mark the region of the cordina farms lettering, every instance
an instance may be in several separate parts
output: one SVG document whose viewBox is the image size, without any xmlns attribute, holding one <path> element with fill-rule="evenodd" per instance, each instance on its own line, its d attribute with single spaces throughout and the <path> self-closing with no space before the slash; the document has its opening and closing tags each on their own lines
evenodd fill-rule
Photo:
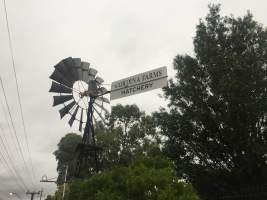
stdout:
<svg viewBox="0 0 267 200">
<path fill-rule="evenodd" d="M 143 83 L 148 82 L 152 80 L 160 78 L 163 74 L 162 69 L 160 69 L 160 70 L 143 74 L 131 77 L 130 78 L 119 81 L 114 85 L 114 89 L 116 90 L 117 89 L 125 88 L 130 86 Z"/>
</svg>

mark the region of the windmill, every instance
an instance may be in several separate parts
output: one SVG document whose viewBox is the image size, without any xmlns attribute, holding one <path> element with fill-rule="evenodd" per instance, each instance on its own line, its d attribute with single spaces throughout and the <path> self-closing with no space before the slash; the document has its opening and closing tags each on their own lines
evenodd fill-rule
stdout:
<svg viewBox="0 0 267 200">
<path fill-rule="evenodd" d="M 108 111 L 105 107 L 105 105 L 110 103 L 108 99 L 103 96 L 111 92 L 110 100 L 112 100 L 137 94 L 160 88 L 167 86 L 167 67 L 162 67 L 112 82 L 110 92 L 103 85 L 104 80 L 97 75 L 97 69 L 91 68 L 89 62 L 84 62 L 79 58 L 73 58 L 69 57 L 61 61 L 54 67 L 54 71 L 50 77 L 52 80 L 52 84 L 49 92 L 56 93 L 58 94 L 54 98 L 53 106 L 63 105 L 59 111 L 61 119 L 62 118 L 68 115 L 70 116 L 68 123 L 71 127 L 77 125 L 80 132 L 83 133 L 82 143 L 79 144 L 77 148 L 78 155 L 77 164 L 77 175 L 78 177 L 82 166 L 89 167 L 89 171 L 92 173 L 99 171 L 98 160 L 98 152 L 102 149 L 96 146 L 94 128 L 94 124 L 99 120 L 105 122 L 104 116 Z"/>
<path fill-rule="evenodd" d="M 64 59 L 54 66 L 55 69 L 50 77 L 52 80 L 52 84 L 49 92 L 56 93 L 58 94 L 53 97 L 53 106 L 57 106 L 61 105 L 62 107 L 59 111 L 61 119 L 62 118 L 69 115 L 69 119 L 68 124 L 72 127 L 76 125 L 78 126 L 78 130 L 83 133 L 82 141 L 77 148 L 78 156 L 76 170 L 78 177 L 80 172 L 81 167 L 90 163 L 91 167 L 89 169 L 91 172 L 99 170 L 98 161 L 98 153 L 101 149 L 96 146 L 94 128 L 94 124 L 99 120 L 105 122 L 104 114 L 108 112 L 104 105 L 110 103 L 108 99 L 102 96 L 110 92 L 102 85 L 104 81 L 101 77 L 97 76 L 97 69 L 91 68 L 89 62 L 84 62 L 79 58 L 73 58 L 69 57 L 69 58 Z"/>
</svg>

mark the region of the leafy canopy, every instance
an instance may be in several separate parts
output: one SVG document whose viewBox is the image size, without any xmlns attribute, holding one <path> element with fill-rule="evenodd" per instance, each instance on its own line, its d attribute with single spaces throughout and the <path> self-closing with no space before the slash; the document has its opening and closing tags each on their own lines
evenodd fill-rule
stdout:
<svg viewBox="0 0 267 200">
<path fill-rule="evenodd" d="M 169 87 L 164 89 L 166 97 L 169 101 L 170 112 L 164 110 L 155 114 L 158 124 L 162 131 L 168 138 L 166 151 L 176 162 L 177 173 L 190 181 L 204 199 L 212 199 L 218 194 L 231 190 L 237 190 L 241 188 L 267 184 L 267 75 L 267 31 L 260 24 L 253 20 L 253 16 L 249 13 L 242 18 L 224 17 L 220 15 L 220 5 L 211 5 L 207 17 L 199 22 L 196 28 L 196 35 L 194 39 L 195 58 L 188 55 L 177 55 L 173 62 L 176 73 L 175 79 L 170 81 Z"/>
<path fill-rule="evenodd" d="M 62 184 L 64 181 L 65 171 L 67 165 L 68 167 L 68 179 L 72 178 L 75 174 L 75 165 L 76 151 L 75 151 L 77 146 L 81 141 L 82 140 L 81 136 L 74 133 L 68 133 L 62 138 L 58 144 L 58 148 L 54 153 L 55 156 L 58 163 L 57 166 L 57 170 L 59 175 L 57 180 L 58 184 Z"/>
<path fill-rule="evenodd" d="M 151 116 L 147 115 L 143 112 L 135 105 L 126 105 L 124 106 L 119 104 L 112 107 L 110 116 L 108 116 L 108 126 L 104 126 L 103 124 L 99 123 L 96 124 L 96 144 L 104 149 L 99 154 L 100 159 L 99 160 L 102 171 L 113 168 L 115 166 L 127 166 L 134 160 L 136 156 L 145 155 L 157 155 L 161 153 L 160 146 L 161 141 L 159 135 L 157 135 L 154 122 Z M 63 183 L 66 166 L 68 165 L 68 180 L 73 179 L 75 174 L 75 169 L 77 154 L 75 151 L 77 146 L 81 141 L 81 136 L 74 133 L 70 133 L 63 137 L 58 144 L 58 148 L 54 153 L 58 162 L 58 166 L 57 169 L 59 174 L 58 179 L 59 184 Z M 82 173 L 84 176 L 88 175 L 88 169 L 82 169 Z"/>
<path fill-rule="evenodd" d="M 153 155 L 161 153 L 160 147 L 161 141 L 159 136 L 156 130 L 153 118 L 143 112 L 135 105 L 124 105 L 119 104 L 112 107 L 110 116 L 108 118 L 109 123 L 108 127 L 99 129 L 96 130 L 97 144 L 103 148 L 103 150 L 101 153 L 101 161 L 104 169 L 109 169 L 115 166 L 121 165 L 126 166 L 130 164 L 134 160 L 136 156 L 145 155 Z"/>
<path fill-rule="evenodd" d="M 171 164 L 169 161 L 160 157 L 143 157 L 138 159 L 131 165 L 127 167 L 116 167 L 111 170 L 92 176 L 91 178 L 84 181 L 78 181 L 71 184 L 68 199 L 71 200 L 77 199 L 82 200 L 92 199 L 90 200 L 177 200 L 175 199 L 184 200 L 198 200 L 198 198 L 190 185 L 180 182 L 175 176 L 172 169 Z"/>
</svg>

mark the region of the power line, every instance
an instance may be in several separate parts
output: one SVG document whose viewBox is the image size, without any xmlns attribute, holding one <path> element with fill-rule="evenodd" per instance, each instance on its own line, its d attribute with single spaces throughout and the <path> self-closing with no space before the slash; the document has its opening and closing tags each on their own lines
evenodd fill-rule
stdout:
<svg viewBox="0 0 267 200">
<path fill-rule="evenodd" d="M 12 128 L 15 135 L 16 141 L 18 145 L 19 149 L 19 151 L 21 155 L 26 171 L 28 171 L 29 174 L 31 174 L 30 171 L 27 166 L 23 152 L 20 144 L 18 138 L 15 126 L 14 125 L 13 119 L 11 113 L 9 105 L 5 91 L 2 80 L 1 76 L 0 79 L 0 80 L 3 93 L 5 100 L 5 104 L 6 102 L 7 109 L 11 123 Z M 34 186 L 33 182 L 32 183 Z"/>
<path fill-rule="evenodd" d="M 29 146 L 28 137 L 28 135 L 26 129 L 25 123 L 22 106 L 21 100 L 19 87 L 16 70 L 15 64 L 14 53 L 11 40 L 11 35 L 9 26 L 8 15 L 7 9 L 6 2 L 7 1 L 3 0 L 4 5 L 5 17 L 6 21 L 6 25 L 8 33 L 9 46 L 11 55 L 13 71 L 14 73 L 16 83 L 17 95 L 19 104 L 20 112 L 21 117 L 23 126 L 23 130 L 26 141 L 27 150 L 29 155 L 30 163 L 32 171 L 31 175 L 36 179 L 35 171 L 33 166 L 32 157 Z"/>
<path fill-rule="evenodd" d="M 24 190 L 26 189 L 27 191 L 27 187 L 22 183 L 19 183 L 18 180 L 19 180 L 17 175 L 9 165 L 2 152 L 0 152 L 0 160 L 2 160 L 2 162 L 5 166 L 8 171 L 8 173 L 12 178 L 12 176 L 16 179 L 14 179 L 16 183 L 20 189 Z"/>
<path fill-rule="evenodd" d="M 3 127 L 0 124 L 0 129 L 3 134 L 3 138 L 0 133 L 0 143 L 3 150 L 0 151 L 0 154 L 2 158 L 2 160 L 6 167 L 9 171 L 10 173 L 8 174 L 15 177 L 15 180 L 19 187 L 20 187 L 23 189 L 27 189 L 27 187 L 25 183 L 17 171 L 13 162 L 10 155 L 10 150 L 9 152 L 8 148 L 6 144 L 5 146 L 5 141 L 7 145 L 7 143 L 7 142 L 4 131 Z M 18 183 L 18 179 L 21 183 L 21 184 Z M 10 164 L 9 166 L 9 164 L 7 160 L 9 160 Z M 24 187 L 21 187 L 21 185 L 22 185 Z M 2 99 L 1 102 L 2 104 Z M 4 141 L 3 139 L 4 136 Z"/>
<path fill-rule="evenodd" d="M 0 133 L 0 140 L 4 149 L 4 151 L 1 151 L 2 159 L 3 159 L 6 166 L 13 174 L 13 176 L 15 171 L 15 178 L 19 179 L 22 183 L 23 187 L 27 189 L 27 187 L 25 183 L 17 171 L 15 167 L 15 165 L 13 161 L 12 160 L 14 160 L 14 156 L 10 156 L 14 154 L 9 153 L 11 152 L 8 146 L 10 146 L 7 140 L 5 135 L 5 131 L 1 124 L 0 125 L 0 129 L 3 134 L 3 136 L 2 137 Z M 2 110 L 4 114 L 4 118 L 7 124 L 8 129 L 10 133 L 12 132 L 8 119 L 7 113 L 6 113 L 3 101 L 2 102 L 2 98 L 0 98 L 0 99 Z M 14 171 L 13 173 L 8 164 L 8 163 L 4 157 L 4 152 L 5 152 L 7 156 L 6 156 L 8 160 L 9 160 Z M 19 182 L 15 179 L 16 181 L 17 184 Z M 18 184 L 20 188 L 22 186 Z M 13 134 L 12 135 L 14 138 Z M 11 158 L 13 157 L 13 159 Z"/>
<path fill-rule="evenodd" d="M 16 169 L 14 162 L 13 163 L 14 158 L 13 154 L 9 153 L 12 151 L 9 148 L 10 145 L 9 144 L 7 139 L 5 135 L 5 131 L 1 124 L 0 125 L 0 130 L 3 134 L 2 133 L 2 137 L 0 133 L 0 141 L 4 150 L 5 151 L 1 151 L 1 154 L 3 158 L 5 163 L 7 164 L 5 164 L 9 169 L 8 165 L 9 167 L 8 163 L 4 157 L 4 153 L 6 153 L 6 157 L 9 161 L 11 165 L 11 166 L 14 171 L 13 176 L 15 172 L 15 178 L 19 177 L 17 179 L 21 181 L 23 186 L 27 189 L 27 187 L 25 183 Z M 7 124 L 8 129 L 11 134 L 12 131 L 10 127 L 7 114 L 5 109 L 4 104 L 2 100 L 2 98 L 0 98 L 0 101 L 3 113 L 4 113 L 4 118 Z M 17 183 L 19 182 L 15 179 Z"/>
<path fill-rule="evenodd" d="M 10 155 L 11 155 L 8 150 L 8 143 L 4 132 L 5 132 L 2 126 L 0 126 L 0 128 L 3 134 L 3 138 L 2 138 L 0 134 L 0 140 L 4 149 L 5 150 L 0 152 L 4 153 L 5 152 L 7 156 L 6 156 L 9 160 L 14 171 L 16 176 L 19 177 L 19 178 L 26 189 L 28 188 L 23 180 L 17 171 Z M 0 99 L 2 108 L 4 115 L 6 121 L 10 132 L 12 132 L 12 129 L 11 129 L 9 124 L 7 115 L 5 111 L 3 102 L 1 98 Z M 7 163 L 6 165 L 9 166 L 7 161 L 3 161 Z M 1 81 L 1 76 L 0 79 Z M 14 136 L 13 133 L 12 135 Z M 4 144 L 6 143 L 7 145 Z M 4 138 L 4 140 L 2 139 Z M 2 156 L 3 158 L 3 155 Z"/>
<path fill-rule="evenodd" d="M 0 154 L 2 158 L 3 162 L 9 170 L 13 175 L 15 178 L 16 183 L 21 187 L 22 186 L 18 183 L 18 179 L 20 181 L 23 187 L 22 189 L 28 190 L 28 188 L 25 183 L 21 176 L 19 174 L 14 166 L 14 163 L 12 161 L 9 151 L 8 151 L 3 139 L 0 134 L 0 141 L 2 145 L 4 151 L 0 151 Z M 4 134 L 2 126 L 0 126 L 0 129 L 3 134 Z M 11 167 L 8 163 L 7 158 L 11 164 Z M 4 157 L 4 153 L 5 151 L 6 155 Z"/>
</svg>

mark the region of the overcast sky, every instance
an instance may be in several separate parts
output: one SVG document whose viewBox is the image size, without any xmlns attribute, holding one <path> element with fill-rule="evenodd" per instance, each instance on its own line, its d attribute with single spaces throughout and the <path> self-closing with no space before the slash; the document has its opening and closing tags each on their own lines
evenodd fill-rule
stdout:
<svg viewBox="0 0 267 200">
<path fill-rule="evenodd" d="M 29 189 L 34 190 L 44 189 L 45 196 L 55 190 L 55 184 L 39 183 L 41 176 L 45 174 L 49 177 L 56 177 L 56 160 L 52 153 L 56 150 L 57 144 L 62 136 L 71 131 L 67 123 L 68 119 L 60 120 L 58 109 L 52 107 L 52 94 L 48 93 L 51 83 L 49 77 L 53 70 L 53 66 L 62 59 L 70 56 L 77 57 L 89 62 L 99 71 L 99 75 L 108 83 L 158 67 L 167 66 L 169 77 L 173 77 L 172 62 L 175 55 L 185 53 L 193 55 L 193 47 L 192 42 L 195 32 L 195 27 L 201 17 L 205 17 L 208 11 L 208 3 L 222 3 L 222 13 L 226 15 L 243 16 L 249 9 L 253 14 L 256 20 L 266 26 L 267 22 L 266 8 L 267 4 L 266 0 L 227 0 L 221 1 L 189 0 L 185 1 L 175 0 L 100 0 L 96 1 L 88 0 L 6 0 L 12 41 L 26 127 L 32 158 L 35 177 L 31 177 L 24 167 L 22 159 L 16 141 L 14 133 L 9 130 L 4 114 L 7 110 L 0 109 L 0 124 L 4 131 L 0 130 L 0 134 L 7 139 L 6 143 L 11 155 L 16 170 L 22 177 Z M 0 12 L 0 72 L 6 91 L 18 137 L 29 169 L 30 165 L 20 114 L 15 82 L 8 43 L 8 38 L 5 19 L 3 1 L 1 1 Z M 142 110 L 148 113 L 155 111 L 161 106 L 166 106 L 166 102 L 158 97 L 160 90 L 154 91 L 113 101 L 111 105 L 136 103 Z M 15 192 L 25 199 L 25 191 L 19 187 L 14 178 L 8 171 L 0 158 L 0 199 L 17 199 L 8 197 L 8 192 Z M 3 101 L 3 93 L 0 89 L 0 96 Z M 0 151 L 4 152 L 3 148 L 0 142 Z"/>
</svg>

